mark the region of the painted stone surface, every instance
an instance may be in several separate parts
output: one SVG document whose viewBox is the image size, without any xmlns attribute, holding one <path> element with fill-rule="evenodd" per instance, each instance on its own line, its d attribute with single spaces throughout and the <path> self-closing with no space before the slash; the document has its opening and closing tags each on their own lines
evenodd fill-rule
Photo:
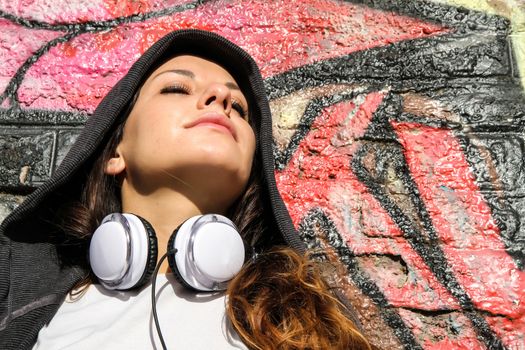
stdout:
<svg viewBox="0 0 525 350">
<path fill-rule="evenodd" d="M 21 197 L 42 183 L 52 173 L 103 96 L 153 42 L 173 29 L 194 27 L 218 32 L 244 47 L 261 66 L 273 112 L 277 182 L 301 237 L 320 259 L 330 260 L 336 267 L 334 274 L 357 310 L 368 337 L 380 349 L 525 349 L 525 226 L 525 171 L 523 162 L 525 107 L 523 86 L 525 5 L 517 1 L 328 1 L 300 0 L 134 1 L 100 0 L 96 1 L 0 0 L 0 54 L 4 63 L 0 68 L 0 189 L 0 216 L 4 217 L 21 201 Z"/>
</svg>

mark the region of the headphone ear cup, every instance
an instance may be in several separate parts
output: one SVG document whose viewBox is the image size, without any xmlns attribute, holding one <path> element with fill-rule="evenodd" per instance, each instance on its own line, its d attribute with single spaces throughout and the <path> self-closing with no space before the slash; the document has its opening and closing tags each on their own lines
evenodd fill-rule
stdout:
<svg viewBox="0 0 525 350">
<path fill-rule="evenodd" d="M 97 277 L 101 285 L 108 289 L 127 290 L 139 287 L 148 281 L 155 268 L 158 252 L 156 235 L 151 225 L 144 219 L 132 214 L 113 213 L 105 217 L 101 224 L 93 234 L 91 240 L 89 252 L 89 258 L 92 271 Z"/>
<path fill-rule="evenodd" d="M 184 222 L 171 236 L 168 245 L 168 251 L 176 252 L 170 254 L 168 260 L 176 279 L 183 285 L 193 290 L 206 292 L 213 291 L 225 290 L 229 281 L 239 272 L 245 262 L 245 244 L 233 222 L 224 216 L 213 214 L 207 214 L 193 217 Z"/>
<path fill-rule="evenodd" d="M 148 221 L 138 215 L 134 215 L 139 219 L 143 225 L 145 229 L 147 236 L 148 241 L 147 250 L 148 250 L 146 263 L 142 277 L 139 280 L 132 288 L 138 288 L 149 282 L 150 279 L 156 267 L 158 256 L 158 246 L 156 234 L 152 226 Z"/>
<path fill-rule="evenodd" d="M 178 282 L 189 290 L 197 291 L 199 291 L 186 282 L 179 271 L 179 270 L 175 261 L 175 254 L 177 253 L 170 253 L 168 256 L 168 262 L 173 275 Z M 172 234 L 168 242 L 168 251 L 172 248 L 174 247 L 176 237 L 182 224 L 172 233 Z"/>
</svg>

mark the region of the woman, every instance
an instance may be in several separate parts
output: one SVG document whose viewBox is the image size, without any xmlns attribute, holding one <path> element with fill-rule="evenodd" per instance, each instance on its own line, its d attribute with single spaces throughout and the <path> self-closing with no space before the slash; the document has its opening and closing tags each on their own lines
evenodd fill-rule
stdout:
<svg viewBox="0 0 525 350">
<path fill-rule="evenodd" d="M 103 100 L 55 174 L 6 219 L 1 227 L 0 276 L 0 348 L 41 348 L 151 348 L 159 346 L 160 341 L 152 330 L 151 305 L 146 306 L 151 271 L 144 270 L 134 290 L 123 292 L 103 289 L 91 273 L 87 256 L 88 242 L 105 216 L 111 213 L 134 213 L 148 228 L 148 221 L 155 233 L 149 237 L 159 254 L 151 247 L 147 257 L 155 263 L 165 253 L 176 254 L 169 242 L 172 232 L 189 218 L 208 213 L 222 214 L 232 219 L 246 243 L 249 259 L 229 284 L 226 294 L 205 294 L 186 291 L 167 274 L 157 295 L 160 322 L 168 348 L 337 349 L 370 349 L 369 345 L 348 317 L 348 311 L 332 296 L 314 264 L 303 257 L 305 249 L 295 232 L 275 185 L 273 174 L 271 118 L 260 73 L 251 57 L 234 44 L 215 34 L 196 30 L 185 30 L 170 33 L 150 48 Z M 72 303 L 62 302 L 68 292 L 75 293 L 85 294 Z M 164 264 L 160 271 L 170 272 Z"/>
</svg>

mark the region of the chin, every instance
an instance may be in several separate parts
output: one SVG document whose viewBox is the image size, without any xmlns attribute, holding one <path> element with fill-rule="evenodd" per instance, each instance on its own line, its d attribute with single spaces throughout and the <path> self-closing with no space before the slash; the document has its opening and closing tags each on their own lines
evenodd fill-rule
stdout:
<svg viewBox="0 0 525 350">
<path fill-rule="evenodd" d="M 200 164 L 204 167 L 212 167 L 220 171 L 228 172 L 233 174 L 238 173 L 246 172 L 245 168 L 249 172 L 251 168 L 252 158 L 248 157 L 237 149 L 232 149 L 228 147 L 207 147 L 199 152 L 195 152 L 194 155 L 190 161 L 195 163 Z"/>
</svg>

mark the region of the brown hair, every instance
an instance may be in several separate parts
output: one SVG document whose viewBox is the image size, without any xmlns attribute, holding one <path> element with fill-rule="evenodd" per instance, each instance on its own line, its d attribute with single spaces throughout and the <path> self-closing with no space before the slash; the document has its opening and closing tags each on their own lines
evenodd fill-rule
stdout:
<svg viewBox="0 0 525 350">
<path fill-rule="evenodd" d="M 342 311 L 344 307 L 334 296 L 323 279 L 317 263 L 300 255 L 290 248 L 277 246 L 259 255 L 256 260 L 246 264 L 243 269 L 229 284 L 228 293 L 227 313 L 234 328 L 250 349 L 371 349 L 369 343 Z"/>
<path fill-rule="evenodd" d="M 261 188 L 262 182 L 260 164 L 256 153 L 247 187 L 243 194 L 230 208 L 228 215 L 237 226 L 246 242 L 256 251 L 257 255 L 246 264 L 238 275 L 230 282 L 227 292 L 228 301 L 226 311 L 232 326 L 247 346 L 252 349 L 371 349 L 370 345 L 351 320 L 346 316 L 344 307 L 332 294 L 316 263 L 285 246 L 280 236 L 272 233 L 261 212 L 270 210 L 264 192 Z M 121 121 L 101 151 L 87 175 L 80 201 L 76 203 L 69 203 L 66 209 L 69 213 L 60 217 L 69 219 L 59 224 L 66 234 L 79 238 L 88 238 L 106 214 L 120 211 L 120 179 L 105 174 L 104 167 L 106 163 L 113 155 L 122 137 L 125 121 Z M 86 286 L 92 281 L 92 277 L 82 281 L 75 287 Z"/>
</svg>

